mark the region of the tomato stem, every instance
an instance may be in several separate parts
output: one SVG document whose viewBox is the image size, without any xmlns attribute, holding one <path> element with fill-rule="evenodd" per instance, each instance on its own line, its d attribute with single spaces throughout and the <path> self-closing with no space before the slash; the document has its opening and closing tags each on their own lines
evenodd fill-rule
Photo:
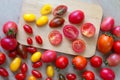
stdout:
<svg viewBox="0 0 120 80">
<path fill-rule="evenodd" d="M 103 61 L 106 66 L 108 65 L 108 61 L 106 60 L 104 61 Z"/>
<path fill-rule="evenodd" d="M 58 73 L 60 70 L 60 68 L 55 67 L 55 69 Z"/>
</svg>

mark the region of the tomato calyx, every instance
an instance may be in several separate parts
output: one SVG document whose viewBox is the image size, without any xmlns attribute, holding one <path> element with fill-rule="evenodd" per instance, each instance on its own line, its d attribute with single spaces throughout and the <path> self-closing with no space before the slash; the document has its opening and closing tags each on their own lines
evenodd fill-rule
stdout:
<svg viewBox="0 0 120 80">
<path fill-rule="evenodd" d="M 9 36 L 15 37 L 16 35 L 16 34 L 14 30 L 15 29 L 9 29 L 9 31 L 7 33 L 8 37 Z"/>
</svg>

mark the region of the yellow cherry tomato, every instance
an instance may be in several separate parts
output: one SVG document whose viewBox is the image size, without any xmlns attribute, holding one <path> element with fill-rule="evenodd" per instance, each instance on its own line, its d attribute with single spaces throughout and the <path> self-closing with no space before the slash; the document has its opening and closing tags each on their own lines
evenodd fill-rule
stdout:
<svg viewBox="0 0 120 80">
<path fill-rule="evenodd" d="M 31 56 L 31 60 L 32 62 L 36 62 L 40 60 L 42 54 L 40 53 L 42 52 L 37 52 L 33 53 L 33 55 Z"/>
<path fill-rule="evenodd" d="M 28 14 L 24 14 L 23 17 L 26 22 L 34 22 L 36 18 L 37 17 L 33 14 L 32 13 Z"/>
<path fill-rule="evenodd" d="M 48 77 L 53 77 L 54 75 L 54 70 L 53 66 L 49 65 L 48 67 L 47 65 L 46 73 Z"/>
<path fill-rule="evenodd" d="M 21 58 L 17 57 L 10 63 L 10 70 L 13 72 L 17 71 L 19 68 L 21 64 Z"/>
<path fill-rule="evenodd" d="M 52 9 L 52 6 L 49 4 L 45 4 L 42 8 L 40 12 L 42 15 L 47 15 L 47 14 L 51 13 Z"/>
<path fill-rule="evenodd" d="M 37 27 L 38 26 L 42 26 L 48 23 L 48 17 L 46 16 L 41 16 L 36 22 Z"/>
<path fill-rule="evenodd" d="M 37 80 L 36 77 L 35 77 L 32 75 L 28 77 L 28 80 Z"/>
</svg>

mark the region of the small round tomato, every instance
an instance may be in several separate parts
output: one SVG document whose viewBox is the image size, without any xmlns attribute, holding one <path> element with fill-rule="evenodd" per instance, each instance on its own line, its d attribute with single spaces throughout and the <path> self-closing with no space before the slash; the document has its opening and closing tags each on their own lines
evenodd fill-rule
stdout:
<svg viewBox="0 0 120 80">
<path fill-rule="evenodd" d="M 32 70 L 32 75 L 36 77 L 37 78 L 42 78 L 42 76 L 41 72 L 40 72 L 36 70 Z"/>
<path fill-rule="evenodd" d="M 43 43 L 42 38 L 40 35 L 36 35 L 35 38 L 35 39 L 38 44 L 42 44 Z"/>
<path fill-rule="evenodd" d="M 15 58 L 17 55 L 17 50 L 12 50 L 14 51 L 10 51 L 8 55 L 10 58 Z"/>
<path fill-rule="evenodd" d="M 119 38 L 120 38 L 120 26 L 117 26 L 112 29 L 112 34 Z"/>
<path fill-rule="evenodd" d="M 1 67 L 0 68 L 0 76 L 7 77 L 8 77 L 9 73 L 8 72 L 5 68 Z"/>
<path fill-rule="evenodd" d="M 27 47 L 26 48 L 27 52 L 32 53 L 32 54 L 36 52 L 37 52 L 37 48 L 35 47 L 29 46 Z"/>
<path fill-rule="evenodd" d="M 44 80 L 52 80 L 52 78 L 48 77 Z"/>
<path fill-rule="evenodd" d="M 5 63 L 6 59 L 6 55 L 4 53 L 0 52 L 0 65 Z"/>
<path fill-rule="evenodd" d="M 36 20 L 36 25 L 38 26 L 42 26 L 48 23 L 48 16 L 40 16 L 42 17 L 38 18 L 37 22 Z"/>
<path fill-rule="evenodd" d="M 43 6 L 40 12 L 41 12 L 42 15 L 46 15 L 50 13 L 51 13 L 52 9 L 52 6 L 50 4 L 47 4 L 43 5 Z"/>
<path fill-rule="evenodd" d="M 93 72 L 91 71 L 86 71 L 82 74 L 82 78 L 84 78 L 86 80 L 95 80 L 95 76 Z"/>
<path fill-rule="evenodd" d="M 69 73 L 67 74 L 66 75 L 67 79 L 70 80 L 76 80 L 76 75 L 73 73 Z"/>
<path fill-rule="evenodd" d="M 95 34 L 96 29 L 94 25 L 91 23 L 84 23 L 80 28 L 82 35 L 83 35 L 89 38 L 94 36 Z"/>
<path fill-rule="evenodd" d="M 32 27 L 29 25 L 25 24 L 23 27 L 24 31 L 27 33 L 32 34 L 33 32 Z"/>
<path fill-rule="evenodd" d="M 33 63 L 32 67 L 34 68 L 38 68 L 42 66 L 42 61 L 38 61 L 38 62 Z"/>
<path fill-rule="evenodd" d="M 21 73 L 17 73 L 15 76 L 16 79 L 19 80 L 25 80 L 26 76 L 25 74 Z"/>
<path fill-rule="evenodd" d="M 113 45 L 113 49 L 116 53 L 120 54 L 120 40 L 118 40 L 114 42 Z"/>
<path fill-rule="evenodd" d="M 41 52 L 36 52 L 32 54 L 31 59 L 32 62 L 38 62 L 40 59 L 42 55 Z"/>
<path fill-rule="evenodd" d="M 63 29 L 64 36 L 68 38 L 69 40 L 73 40 L 77 39 L 78 35 L 79 35 L 79 31 L 78 30 L 75 26 L 71 25 L 65 25 Z"/>
<path fill-rule="evenodd" d="M 30 46 L 33 42 L 33 41 L 31 37 L 29 37 L 27 38 L 27 42 Z"/>
<path fill-rule="evenodd" d="M 53 31 L 49 33 L 48 37 L 51 44 L 56 46 L 60 44 L 62 41 L 62 34 L 57 30 L 53 30 Z"/>
<path fill-rule="evenodd" d="M 26 63 L 23 63 L 21 67 L 21 71 L 23 74 L 27 73 L 28 69 L 28 67 Z"/>
<path fill-rule="evenodd" d="M 72 42 L 72 48 L 75 52 L 80 53 L 84 52 L 86 47 L 85 42 L 83 40 L 79 39 L 78 39 Z"/>
<path fill-rule="evenodd" d="M 27 22 L 34 22 L 36 18 L 35 14 L 31 13 L 27 13 L 23 15 L 24 20 Z"/>
</svg>

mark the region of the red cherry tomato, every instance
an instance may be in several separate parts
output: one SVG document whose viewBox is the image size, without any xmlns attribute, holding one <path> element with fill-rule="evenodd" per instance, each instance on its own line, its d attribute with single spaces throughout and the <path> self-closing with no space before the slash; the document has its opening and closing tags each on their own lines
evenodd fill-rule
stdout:
<svg viewBox="0 0 120 80">
<path fill-rule="evenodd" d="M 0 68 L 0 75 L 4 77 L 8 77 L 9 76 L 8 72 L 5 68 L 1 67 Z"/>
<path fill-rule="evenodd" d="M 102 64 L 102 58 L 99 56 L 93 56 L 90 60 L 91 65 L 96 68 L 100 67 Z"/>
<path fill-rule="evenodd" d="M 72 12 L 69 14 L 69 22 L 70 22 L 74 24 L 78 24 L 82 22 L 84 18 L 84 12 L 80 10 L 76 10 Z"/>
<path fill-rule="evenodd" d="M 53 30 L 53 31 L 49 33 L 48 37 L 51 44 L 56 46 L 60 44 L 62 41 L 62 34 L 57 30 Z"/>
<path fill-rule="evenodd" d="M 91 23 L 84 23 L 80 28 L 82 35 L 83 35 L 89 38 L 94 36 L 95 34 L 96 29 L 94 25 Z"/>
<path fill-rule="evenodd" d="M 86 80 L 95 80 L 95 76 L 93 72 L 91 71 L 86 71 L 82 74 L 82 78 L 84 78 Z"/>
<path fill-rule="evenodd" d="M 84 51 L 86 47 L 85 42 L 83 40 L 79 39 L 78 39 L 72 42 L 72 48 L 75 52 L 80 53 L 84 52 Z"/>
<path fill-rule="evenodd" d="M 34 68 L 38 68 L 42 66 L 42 61 L 38 61 L 38 62 L 33 63 L 32 67 Z"/>
<path fill-rule="evenodd" d="M 37 52 L 37 48 L 36 47 L 28 46 L 27 48 L 27 52 L 32 53 L 33 55 L 33 53 Z"/>
<path fill-rule="evenodd" d="M 116 53 L 120 54 L 120 40 L 118 40 L 114 42 L 113 45 L 113 49 Z"/>
<path fill-rule="evenodd" d="M 25 32 L 31 34 L 33 33 L 32 27 L 29 25 L 25 24 L 23 27 Z"/>
<path fill-rule="evenodd" d="M 6 60 L 6 55 L 4 53 L 0 52 L 0 65 L 4 64 Z"/>
<path fill-rule="evenodd" d="M 68 58 L 65 56 L 59 56 L 56 60 L 55 64 L 57 68 L 63 69 L 66 68 L 69 63 Z"/>
<path fill-rule="evenodd" d="M 77 39 L 78 35 L 79 35 L 79 31 L 78 30 L 75 26 L 71 25 L 65 25 L 63 29 L 64 36 L 68 38 L 69 40 L 73 40 Z"/>
<path fill-rule="evenodd" d="M 32 70 L 33 77 L 34 76 L 37 78 L 42 78 L 42 76 L 41 72 L 40 72 L 36 70 Z"/>
<path fill-rule="evenodd" d="M 73 73 L 69 73 L 66 75 L 67 79 L 68 80 L 76 80 L 76 75 Z"/>
<path fill-rule="evenodd" d="M 21 71 L 23 74 L 27 73 L 28 69 L 28 67 L 26 63 L 23 63 L 21 67 Z"/>
<path fill-rule="evenodd" d="M 49 78 L 49 77 L 44 80 L 52 80 L 52 78 Z"/>
<path fill-rule="evenodd" d="M 43 42 L 41 36 L 37 35 L 36 34 L 35 39 L 38 44 L 42 44 Z"/>
<path fill-rule="evenodd" d="M 17 73 L 15 76 L 16 79 L 19 80 L 25 80 L 26 76 L 25 74 L 21 73 Z"/>
<path fill-rule="evenodd" d="M 32 38 L 28 37 L 27 40 L 27 42 L 30 46 L 33 42 Z"/>
<path fill-rule="evenodd" d="M 120 38 L 120 26 L 117 26 L 112 29 L 112 35 L 113 33 L 116 37 Z"/>
<path fill-rule="evenodd" d="M 12 50 L 14 51 L 10 51 L 8 55 L 10 58 L 15 58 L 17 55 L 17 50 Z"/>
</svg>

